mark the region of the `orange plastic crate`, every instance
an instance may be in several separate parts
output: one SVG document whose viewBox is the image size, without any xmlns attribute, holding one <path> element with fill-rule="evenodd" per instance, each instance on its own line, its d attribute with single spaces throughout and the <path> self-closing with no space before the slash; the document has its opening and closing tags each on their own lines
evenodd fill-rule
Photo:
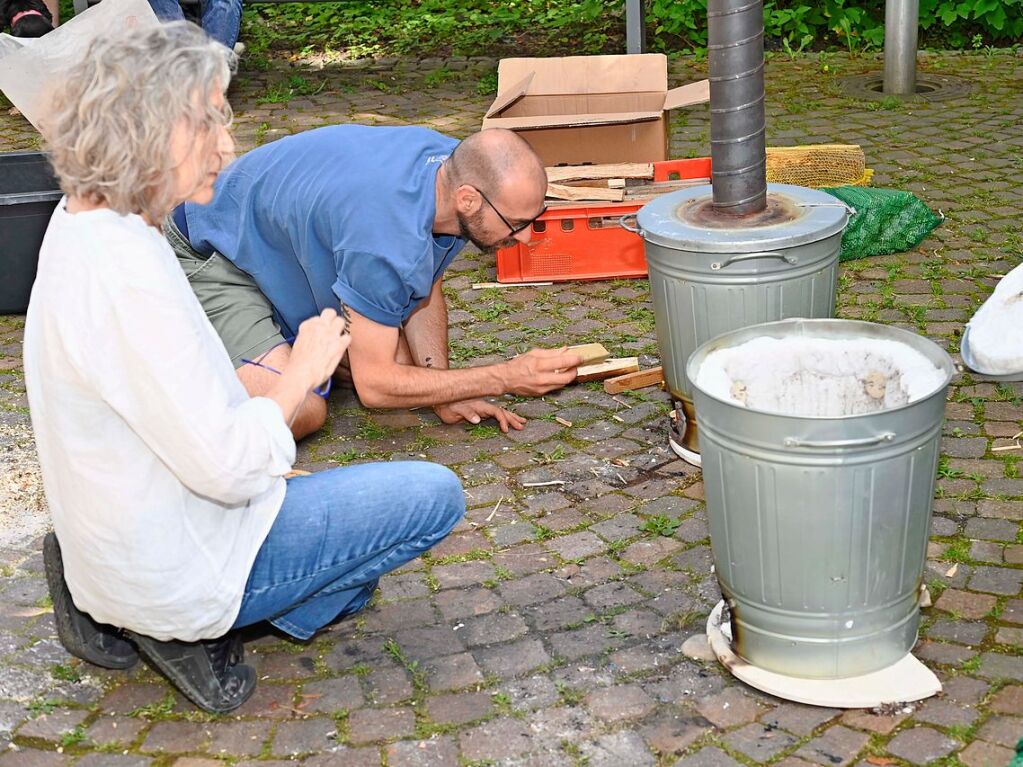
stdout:
<svg viewBox="0 0 1023 767">
<path fill-rule="evenodd" d="M 645 202 L 623 202 L 619 203 L 592 203 L 550 209 L 532 225 L 530 242 L 498 250 L 496 256 L 497 278 L 499 282 L 591 280 L 647 276 L 647 270 L 642 237 L 621 227 L 619 220 L 622 216 L 638 211 Z M 654 182 L 693 178 L 709 178 L 711 174 L 711 158 L 698 158 L 654 162 Z"/>
</svg>

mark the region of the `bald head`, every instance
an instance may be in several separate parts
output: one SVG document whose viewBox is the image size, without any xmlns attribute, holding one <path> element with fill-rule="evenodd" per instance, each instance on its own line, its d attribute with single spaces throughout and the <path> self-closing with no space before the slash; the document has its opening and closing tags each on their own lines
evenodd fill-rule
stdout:
<svg viewBox="0 0 1023 767">
<path fill-rule="evenodd" d="M 528 144 L 518 135 L 507 129 L 494 128 L 481 131 L 466 138 L 454 149 L 449 161 L 449 179 L 455 187 L 466 184 L 479 188 L 489 194 L 498 194 L 508 187 L 538 190 L 541 198 L 547 183 L 546 172 L 540 159 Z"/>
</svg>

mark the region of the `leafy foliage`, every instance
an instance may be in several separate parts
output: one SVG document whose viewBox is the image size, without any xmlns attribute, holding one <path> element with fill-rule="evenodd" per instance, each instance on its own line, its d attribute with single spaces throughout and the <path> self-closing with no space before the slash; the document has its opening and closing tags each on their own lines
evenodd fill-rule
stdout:
<svg viewBox="0 0 1023 767">
<path fill-rule="evenodd" d="M 351 57 L 376 55 L 564 55 L 622 51 L 624 35 L 624 2 L 592 0 L 455 0 L 361 0 L 349 2 L 245 6 L 243 38 L 257 57 L 278 48 L 302 54 L 320 51 Z M 885 0 L 834 0 L 812 1 L 765 0 L 765 31 L 767 48 L 793 53 L 806 50 L 847 49 L 854 52 L 883 48 Z M 985 45 L 1011 45 L 1023 36 L 1023 0 L 919 0 L 922 44 L 934 47 L 979 48 Z M 706 44 L 706 0 L 646 0 L 649 48 L 667 52 L 703 52 Z"/>
</svg>

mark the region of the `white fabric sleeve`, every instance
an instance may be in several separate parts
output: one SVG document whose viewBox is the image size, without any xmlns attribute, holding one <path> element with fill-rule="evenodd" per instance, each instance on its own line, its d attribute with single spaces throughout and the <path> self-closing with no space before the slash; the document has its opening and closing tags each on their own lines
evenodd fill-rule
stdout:
<svg viewBox="0 0 1023 767">
<path fill-rule="evenodd" d="M 153 272 L 126 266 L 114 281 L 90 286 L 106 293 L 104 309 L 108 321 L 100 328 L 91 328 L 87 346 L 96 350 L 97 357 L 83 370 L 109 405 L 187 488 L 200 495 L 226 505 L 239 505 L 269 489 L 292 466 L 297 448 L 279 406 L 268 398 L 249 398 L 232 368 L 226 352 L 214 336 L 196 299 L 177 285 L 153 279 Z"/>
</svg>

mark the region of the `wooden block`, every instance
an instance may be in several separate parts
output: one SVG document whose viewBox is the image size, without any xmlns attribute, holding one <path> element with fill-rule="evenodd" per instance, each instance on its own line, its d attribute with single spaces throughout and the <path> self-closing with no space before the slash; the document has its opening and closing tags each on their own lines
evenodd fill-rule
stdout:
<svg viewBox="0 0 1023 767">
<path fill-rule="evenodd" d="M 578 355 L 582 357 L 581 366 L 597 364 L 609 359 L 610 354 L 602 344 L 598 343 L 589 343 L 567 347 L 567 351 Z"/>
<path fill-rule="evenodd" d="M 631 390 L 638 389 L 658 384 L 663 380 L 663 370 L 662 365 L 648 369 L 611 378 L 604 381 L 604 388 L 605 392 L 612 395 Z"/>
<path fill-rule="evenodd" d="M 608 359 L 600 363 L 582 366 L 578 367 L 577 382 L 585 382 L 606 379 L 639 370 L 639 361 L 637 357 Z"/>
<path fill-rule="evenodd" d="M 625 194 L 625 189 L 613 189 L 598 187 L 582 187 L 559 184 L 548 184 L 546 196 L 555 199 L 577 201 L 589 200 L 594 201 L 605 201 L 620 202 L 624 200 Z"/>
<path fill-rule="evenodd" d="M 608 179 L 607 184 L 608 188 L 617 189 L 626 187 L 626 180 L 623 178 L 615 178 L 611 179 Z"/>
<path fill-rule="evenodd" d="M 557 182 L 573 180 L 588 179 L 630 178 L 653 179 L 654 173 L 653 163 L 618 163 L 614 164 L 579 165 L 550 167 L 546 168 L 548 182 Z"/>
<path fill-rule="evenodd" d="M 472 290 L 493 289 L 524 287 L 548 286 L 553 285 L 553 282 L 530 282 L 512 283 L 490 282 L 483 282 L 479 283 L 472 283 Z"/>
</svg>

